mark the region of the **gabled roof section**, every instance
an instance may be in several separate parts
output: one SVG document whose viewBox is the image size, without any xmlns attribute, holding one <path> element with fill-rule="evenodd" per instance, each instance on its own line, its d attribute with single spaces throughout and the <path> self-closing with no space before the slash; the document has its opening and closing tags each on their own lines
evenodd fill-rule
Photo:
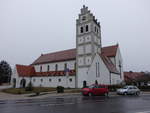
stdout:
<svg viewBox="0 0 150 113">
<path fill-rule="evenodd" d="M 33 66 L 19 65 L 17 63 L 16 67 L 17 73 L 18 71 L 18 76 L 21 77 L 38 77 L 53 76 L 65 76 L 66 74 L 64 70 L 59 71 L 55 71 L 43 72 L 35 72 L 35 68 Z M 68 74 L 70 75 L 68 76 L 73 76 L 77 73 L 76 72 L 75 70 L 69 70 Z"/>
<path fill-rule="evenodd" d="M 76 48 L 72 48 L 74 49 L 65 50 L 57 52 L 45 54 L 43 54 L 36 60 L 32 63 L 32 65 L 41 64 L 48 63 L 57 62 L 71 60 L 75 60 L 76 58 Z M 116 55 L 117 50 L 118 46 L 119 45 L 112 45 L 114 46 L 103 47 L 102 50 L 102 54 L 108 57 L 115 57 Z"/>
<path fill-rule="evenodd" d="M 16 69 L 18 73 L 18 75 L 23 77 L 26 76 L 24 77 L 29 77 L 35 75 L 35 70 L 33 66 L 19 65 L 18 63 L 16 66 Z"/>
<path fill-rule="evenodd" d="M 104 47 L 102 49 L 102 54 L 108 57 L 115 57 L 117 52 L 118 47 L 118 43 L 117 45 L 115 45 Z"/>
<path fill-rule="evenodd" d="M 100 56 L 108 69 L 111 73 L 114 73 L 119 74 L 119 73 L 115 66 L 109 58 L 103 54 L 100 54 Z"/>
<path fill-rule="evenodd" d="M 150 77 L 145 75 L 145 73 L 143 72 L 135 72 L 129 71 L 131 72 L 124 72 L 124 78 L 126 83 L 134 82 L 143 81 L 150 80 Z"/>
<path fill-rule="evenodd" d="M 76 56 L 76 49 L 68 49 L 70 50 L 66 50 L 52 53 L 47 54 L 43 54 L 36 60 L 32 63 L 32 65 L 46 63 L 57 62 L 69 60 L 75 60 Z"/>
</svg>

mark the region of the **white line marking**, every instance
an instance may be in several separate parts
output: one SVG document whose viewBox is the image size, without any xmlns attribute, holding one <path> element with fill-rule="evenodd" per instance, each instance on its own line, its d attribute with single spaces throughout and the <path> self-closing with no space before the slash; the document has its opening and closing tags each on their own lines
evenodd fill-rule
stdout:
<svg viewBox="0 0 150 113">
<path fill-rule="evenodd" d="M 150 113 L 150 111 L 143 111 L 141 112 L 135 112 L 138 113 Z"/>
</svg>

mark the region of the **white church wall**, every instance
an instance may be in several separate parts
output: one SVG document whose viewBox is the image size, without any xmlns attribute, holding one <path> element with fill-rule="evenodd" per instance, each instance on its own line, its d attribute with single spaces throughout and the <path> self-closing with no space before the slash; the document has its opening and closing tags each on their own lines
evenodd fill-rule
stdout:
<svg viewBox="0 0 150 113">
<path fill-rule="evenodd" d="M 98 83 L 99 84 L 110 84 L 110 73 L 106 66 L 101 58 L 97 53 L 93 61 L 91 66 L 88 71 L 88 85 L 94 84 L 97 79 Z M 97 69 L 96 68 L 96 62 L 97 64 Z M 99 66 L 98 65 L 99 62 Z M 96 69 L 97 71 L 96 73 Z M 99 67 L 99 70 L 98 68 Z"/>
<path fill-rule="evenodd" d="M 60 86 L 72 88 L 75 88 L 75 76 L 68 76 L 70 77 L 62 76 L 57 76 L 55 77 L 32 77 L 32 82 L 33 86 L 37 87 L 41 86 L 42 87 L 55 87 Z"/>
<path fill-rule="evenodd" d="M 86 42 L 91 42 L 91 35 L 89 35 L 85 37 L 85 42 L 88 43 Z"/>
<path fill-rule="evenodd" d="M 120 84 L 121 81 L 120 76 L 119 74 L 111 73 L 111 84 L 113 85 Z"/>
<path fill-rule="evenodd" d="M 120 72 L 119 62 L 121 62 L 121 79 L 124 80 L 123 69 L 123 61 L 120 51 L 119 47 L 118 47 L 115 59 L 115 62 L 117 70 Z"/>
<path fill-rule="evenodd" d="M 115 57 L 109 57 L 113 64 L 116 65 Z"/>
<path fill-rule="evenodd" d="M 84 42 L 84 37 L 79 37 L 78 39 L 78 43 L 81 44 L 85 43 Z"/>
<path fill-rule="evenodd" d="M 87 44 L 86 46 L 85 44 L 85 51 L 86 55 L 87 53 L 91 53 L 92 52 L 92 48 L 91 44 Z"/>
<path fill-rule="evenodd" d="M 79 57 L 78 60 L 78 64 L 79 66 L 83 66 L 84 64 L 84 57 Z"/>
<path fill-rule="evenodd" d="M 77 75 L 77 81 L 78 79 L 77 84 L 78 86 L 76 87 L 81 88 L 83 87 L 83 81 L 87 81 L 87 74 L 88 68 L 86 67 L 81 67 L 83 68 L 78 68 Z"/>
<path fill-rule="evenodd" d="M 18 76 L 15 77 L 17 81 L 16 82 L 16 88 L 20 88 L 21 87 L 20 83 L 22 79 L 25 79 L 26 83 L 26 87 L 28 85 L 31 80 L 32 85 L 35 87 L 53 87 L 62 86 L 66 88 L 75 88 L 75 76 L 68 76 L 70 77 L 63 76 L 59 77 L 61 76 L 51 77 L 16 77 Z"/>
<path fill-rule="evenodd" d="M 87 65 L 91 65 L 91 56 L 87 56 L 85 59 L 86 66 Z"/>
<path fill-rule="evenodd" d="M 64 70 L 65 66 L 65 64 L 67 64 L 67 68 L 69 68 L 71 70 L 75 69 L 75 60 L 70 60 L 72 61 L 68 61 L 60 62 L 50 63 L 44 64 L 34 65 L 35 69 L 36 72 L 40 72 L 40 68 L 42 65 L 42 72 L 47 72 L 48 70 L 48 64 L 49 66 L 49 71 L 55 71 L 55 67 L 57 63 L 58 69 L 59 70 Z"/>
<path fill-rule="evenodd" d="M 78 50 L 77 50 L 79 55 L 85 54 L 84 53 L 84 46 L 78 46 Z"/>
</svg>

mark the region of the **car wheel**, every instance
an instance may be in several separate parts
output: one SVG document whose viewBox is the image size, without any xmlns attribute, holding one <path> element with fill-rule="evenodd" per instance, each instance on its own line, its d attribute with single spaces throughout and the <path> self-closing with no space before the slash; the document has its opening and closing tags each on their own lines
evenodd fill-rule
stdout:
<svg viewBox="0 0 150 113">
<path fill-rule="evenodd" d="M 93 96 L 93 94 L 91 93 L 89 93 L 88 96 Z"/>
<path fill-rule="evenodd" d="M 127 95 L 127 92 L 124 92 L 124 95 Z"/>
</svg>

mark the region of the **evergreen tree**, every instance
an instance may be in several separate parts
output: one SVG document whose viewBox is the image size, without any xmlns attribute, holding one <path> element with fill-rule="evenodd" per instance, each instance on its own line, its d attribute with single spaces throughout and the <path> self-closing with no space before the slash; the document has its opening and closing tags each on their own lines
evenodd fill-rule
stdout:
<svg viewBox="0 0 150 113">
<path fill-rule="evenodd" d="M 12 74 L 12 70 L 10 66 L 6 61 L 2 60 L 0 63 L 0 83 L 6 82 L 10 82 L 11 74 Z"/>
</svg>

